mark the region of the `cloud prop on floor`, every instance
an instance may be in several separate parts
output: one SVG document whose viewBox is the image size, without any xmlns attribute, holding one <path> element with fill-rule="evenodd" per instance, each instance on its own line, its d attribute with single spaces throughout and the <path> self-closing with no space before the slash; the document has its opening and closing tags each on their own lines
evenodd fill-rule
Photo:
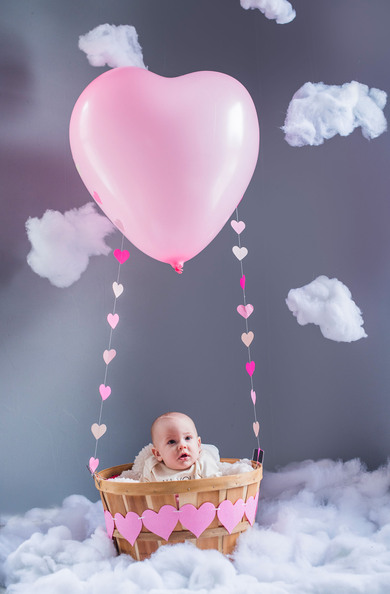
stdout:
<svg viewBox="0 0 390 594">
<path fill-rule="evenodd" d="M 259 9 L 268 19 L 275 20 L 279 24 L 285 24 L 290 22 L 296 17 L 296 13 L 291 4 L 288 0 L 240 0 L 241 6 L 245 9 Z"/>
<path fill-rule="evenodd" d="M 307 285 L 300 288 L 290 289 L 286 301 L 288 307 L 296 317 L 299 324 L 304 325 L 311 323 L 318 325 L 324 337 L 340 342 L 351 342 L 367 336 L 362 326 L 364 322 L 360 310 L 352 299 L 350 290 L 340 281 L 336 278 L 330 279 L 323 274 Z"/>
<path fill-rule="evenodd" d="M 69 210 L 63 214 L 57 211 L 47 210 L 41 219 L 37 218 L 29 218 L 26 223 L 27 234 L 32 246 L 32 248 L 27 257 L 27 262 L 34 272 L 50 281 L 54 286 L 62 288 L 68 287 L 78 280 L 88 265 L 90 256 L 107 255 L 112 249 L 104 242 L 104 238 L 116 229 L 106 216 L 97 213 L 93 203 L 88 203 L 81 208 Z"/>
<path fill-rule="evenodd" d="M 337 135 L 346 136 L 352 133 L 354 129 L 360 126 L 363 136 L 368 139 L 374 139 L 387 130 L 387 122 L 383 112 L 387 99 L 387 95 L 384 91 L 374 88 L 369 89 L 366 85 L 353 81 L 339 86 L 307 82 L 295 93 L 288 107 L 285 121 L 282 129 L 285 133 L 285 140 L 292 146 L 302 146 L 307 145 L 316 146 Z"/>
<path fill-rule="evenodd" d="M 107 65 L 113 68 L 127 66 L 133 66 L 141 68 L 146 68 L 143 59 L 142 49 L 138 41 L 138 35 L 136 30 L 133 26 L 127 25 L 114 26 L 116 25 L 103 24 L 98 26 L 86 34 L 79 37 L 79 48 L 86 53 L 89 63 L 93 66 L 103 66 Z"/>
<path fill-rule="evenodd" d="M 116 556 L 113 544 L 106 535 L 101 503 L 92 503 L 80 495 L 71 495 L 59 509 L 34 509 L 21 516 L 14 516 L 4 520 L 5 525 L 0 532 L 0 578 L 8 586 L 7 594 L 102 594 L 121 592 L 165 594 L 301 594 L 364 594 L 388 594 L 390 579 L 390 464 L 369 473 L 357 459 L 345 463 L 323 460 L 318 462 L 308 461 L 290 465 L 275 473 L 266 472 L 262 482 L 257 524 L 241 536 L 232 562 L 216 551 L 202 551 L 189 544 L 161 547 L 150 560 L 136 562 L 126 555 Z"/>
</svg>

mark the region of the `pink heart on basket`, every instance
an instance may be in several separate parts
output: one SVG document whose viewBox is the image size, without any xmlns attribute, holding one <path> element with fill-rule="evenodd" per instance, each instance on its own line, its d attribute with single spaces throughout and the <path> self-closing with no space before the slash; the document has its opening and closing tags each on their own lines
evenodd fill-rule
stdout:
<svg viewBox="0 0 390 594">
<path fill-rule="evenodd" d="M 103 358 L 105 362 L 107 365 L 113 360 L 116 355 L 116 353 L 115 349 L 110 349 L 112 350 L 105 350 L 103 354 Z"/>
<path fill-rule="evenodd" d="M 244 502 L 241 498 L 233 504 L 230 500 L 225 500 L 220 503 L 217 512 L 218 518 L 221 523 L 231 535 L 233 530 L 241 520 L 244 514 L 245 510 L 245 506 Z"/>
<path fill-rule="evenodd" d="M 107 533 L 110 539 L 112 539 L 113 534 L 114 530 L 114 520 L 111 514 L 108 510 L 104 510 L 104 515 Z"/>
<path fill-rule="evenodd" d="M 118 261 L 121 265 L 122 264 L 125 262 L 126 262 L 130 255 L 128 251 L 129 250 L 123 250 L 123 251 L 119 249 L 115 249 L 114 252 L 114 256 Z"/>
<path fill-rule="evenodd" d="M 112 329 L 115 329 L 119 321 L 119 316 L 120 315 L 116 314 L 109 313 L 107 316 L 107 320 Z"/>
<path fill-rule="evenodd" d="M 255 520 L 257 509 L 259 494 L 259 492 L 257 492 L 256 496 L 253 496 L 249 497 L 245 504 L 245 515 L 247 518 L 251 526 L 253 526 Z"/>
<path fill-rule="evenodd" d="M 244 289 L 245 291 L 245 285 L 246 279 L 244 274 L 240 279 L 240 285 L 243 291 Z"/>
<path fill-rule="evenodd" d="M 237 306 L 237 312 L 245 319 L 249 318 L 249 316 L 253 313 L 254 309 L 253 305 L 249 304 L 245 305 L 241 305 Z"/>
<path fill-rule="evenodd" d="M 255 362 L 253 361 L 249 361 L 251 362 L 246 363 L 246 370 L 248 374 L 252 377 L 253 374 L 255 370 Z"/>
<path fill-rule="evenodd" d="M 142 521 L 138 514 L 129 510 L 124 518 L 120 513 L 115 513 L 115 520 L 116 526 L 121 535 L 133 546 L 142 528 Z"/>
<path fill-rule="evenodd" d="M 231 225 L 234 231 L 236 231 L 237 234 L 239 234 L 244 230 L 246 225 L 245 224 L 243 221 L 239 221 L 233 220 L 231 221 Z"/>
<path fill-rule="evenodd" d="M 123 292 L 124 288 L 122 284 L 119 284 L 115 281 L 112 286 L 115 297 L 118 298 Z"/>
<path fill-rule="evenodd" d="M 91 457 L 89 461 L 89 468 L 92 473 L 94 473 L 99 464 L 99 459 L 97 458 Z"/>
<path fill-rule="evenodd" d="M 145 510 L 142 517 L 143 523 L 146 528 L 155 534 L 167 541 L 168 540 L 178 521 L 178 510 L 170 505 L 165 505 L 160 508 L 158 513 L 152 510 Z"/>
<path fill-rule="evenodd" d="M 243 333 L 241 336 L 241 339 L 245 346 L 249 347 L 252 342 L 254 338 L 254 333 L 251 331 L 247 333 Z"/>
<path fill-rule="evenodd" d="M 102 398 L 102 400 L 105 400 L 110 396 L 111 392 L 111 388 L 108 386 L 103 385 L 105 384 L 101 384 L 99 387 L 99 391 Z"/>
<path fill-rule="evenodd" d="M 204 502 L 198 509 L 191 504 L 185 504 L 180 509 L 180 514 L 179 518 L 182 525 L 193 533 L 198 538 L 211 523 L 215 517 L 215 506 L 210 502 Z"/>
</svg>

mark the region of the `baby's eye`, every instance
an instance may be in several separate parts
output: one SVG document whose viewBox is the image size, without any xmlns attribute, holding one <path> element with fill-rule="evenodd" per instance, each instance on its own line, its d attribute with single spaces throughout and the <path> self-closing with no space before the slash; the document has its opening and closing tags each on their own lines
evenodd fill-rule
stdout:
<svg viewBox="0 0 390 594">
<path fill-rule="evenodd" d="M 175 444 L 175 440 L 172 439 L 168 441 L 168 445 L 172 445 Z"/>
<path fill-rule="evenodd" d="M 185 439 L 187 440 L 191 440 L 192 438 L 192 436 L 186 436 Z"/>
</svg>

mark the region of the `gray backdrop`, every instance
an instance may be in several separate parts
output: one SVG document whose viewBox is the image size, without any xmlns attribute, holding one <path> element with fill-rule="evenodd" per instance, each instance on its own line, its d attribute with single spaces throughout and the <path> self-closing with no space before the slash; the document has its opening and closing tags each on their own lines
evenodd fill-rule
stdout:
<svg viewBox="0 0 390 594">
<path fill-rule="evenodd" d="M 94 500 L 99 497 L 85 466 L 95 447 L 89 426 L 97 419 L 101 399 L 97 391 L 105 373 L 102 353 L 107 345 L 109 331 L 105 318 L 113 304 L 112 284 L 118 268 L 113 257 L 93 257 L 81 280 L 67 289 L 58 289 L 32 272 L 25 260 L 30 248 L 24 226 L 29 215 L 41 217 L 47 208 L 65 211 L 91 200 L 72 163 L 68 141 L 69 118 L 76 99 L 89 82 L 105 70 L 91 67 L 77 45 L 78 37 L 102 23 L 135 25 L 143 49 L 144 61 L 151 71 L 170 78 L 198 70 L 217 70 L 237 78 L 252 93 L 261 125 L 261 154 L 254 176 L 238 211 L 247 226 L 243 242 L 250 250 L 245 262 L 248 301 L 256 306 L 249 323 L 256 336 L 251 352 L 258 366 L 254 375 L 266 468 L 271 469 L 289 462 L 307 459 L 359 457 L 372 468 L 386 461 L 390 445 L 389 286 L 389 134 L 368 142 L 358 130 L 346 138 L 335 138 L 318 147 L 291 148 L 285 141 L 281 128 L 291 96 L 306 81 L 340 84 L 354 80 L 389 92 L 389 0 L 292 0 L 298 16 L 291 24 L 278 25 L 257 11 L 244 11 L 237 0 L 2 0 L 0 9 L 1 135 L 1 339 L 2 343 L 0 436 L 2 513 L 58 504 L 70 493 L 82 493 Z M 130 461 L 148 439 L 151 419 L 165 410 L 179 409 L 195 417 L 203 441 L 215 443 L 225 457 L 250 456 L 255 443 L 251 427 L 253 417 L 248 378 L 244 368 L 247 355 L 240 338 L 244 323 L 234 310 L 241 301 L 239 264 L 230 251 L 237 238 L 228 224 L 201 254 L 186 264 L 183 276 L 127 244 L 132 256 L 120 275 L 126 290 L 116 308 L 122 319 L 114 334 L 118 357 L 109 366 L 109 381 L 114 393 L 105 403 L 103 420 L 110 429 L 99 443 L 100 468 Z M 300 327 L 284 302 L 289 289 L 307 284 L 320 274 L 341 279 L 350 289 L 363 314 L 368 338 L 349 344 L 326 340 L 315 325 Z M 107 241 L 114 248 L 119 247 L 121 238 L 118 232 Z"/>
</svg>

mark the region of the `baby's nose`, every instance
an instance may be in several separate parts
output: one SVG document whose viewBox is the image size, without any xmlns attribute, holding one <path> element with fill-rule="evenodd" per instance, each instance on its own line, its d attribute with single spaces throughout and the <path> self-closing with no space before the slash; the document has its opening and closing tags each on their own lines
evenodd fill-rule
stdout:
<svg viewBox="0 0 390 594">
<path fill-rule="evenodd" d="M 186 447 L 186 443 L 185 441 L 181 441 L 180 443 L 179 441 L 179 448 L 182 449 Z"/>
</svg>

